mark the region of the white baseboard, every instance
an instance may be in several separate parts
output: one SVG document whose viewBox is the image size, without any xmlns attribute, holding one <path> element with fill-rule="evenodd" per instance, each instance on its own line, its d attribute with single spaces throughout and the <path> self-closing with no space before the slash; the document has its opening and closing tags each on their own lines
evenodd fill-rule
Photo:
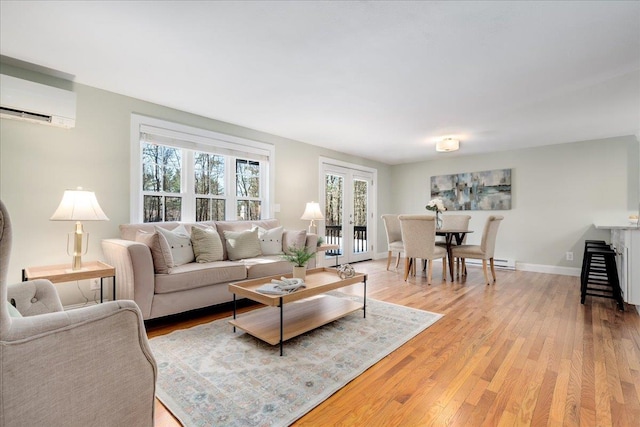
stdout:
<svg viewBox="0 0 640 427">
<path fill-rule="evenodd" d="M 551 274 L 555 274 L 579 277 L 581 273 L 581 269 L 574 267 L 563 267 L 559 266 L 543 265 L 523 263 L 517 262 L 516 265 L 516 270 L 523 271 L 537 272 Z"/>
<path fill-rule="evenodd" d="M 515 261 L 515 270 L 520 271 L 526 271 L 553 274 L 572 276 L 579 277 L 582 269 L 575 267 L 564 267 L 558 266 L 523 263 Z M 387 259 L 387 252 L 384 252 L 376 254 L 375 259 Z M 397 257 L 397 254 L 394 254 L 394 257 Z M 470 265 L 472 263 L 467 263 Z"/>
</svg>

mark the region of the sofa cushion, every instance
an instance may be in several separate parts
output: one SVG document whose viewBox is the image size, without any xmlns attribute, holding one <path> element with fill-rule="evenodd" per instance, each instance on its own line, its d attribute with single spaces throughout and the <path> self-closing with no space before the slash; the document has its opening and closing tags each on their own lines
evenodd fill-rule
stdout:
<svg viewBox="0 0 640 427">
<path fill-rule="evenodd" d="M 300 248 L 304 248 L 306 245 L 306 230 L 285 230 L 283 234 L 283 249 L 285 253 L 290 253 L 289 248 L 293 247 Z"/>
<path fill-rule="evenodd" d="M 185 290 L 226 282 L 245 280 L 247 276 L 247 269 L 243 264 L 235 262 L 225 261 L 217 261 L 209 263 L 191 263 L 171 268 L 169 274 L 159 274 L 155 276 L 155 293 L 167 293 Z"/>
<path fill-rule="evenodd" d="M 158 232 L 153 231 L 149 232 L 142 230 L 138 230 L 135 237 L 135 241 L 146 244 L 150 248 L 154 267 L 154 272 L 160 274 L 167 274 L 169 270 L 174 264 L 173 258 L 169 246 L 164 238 L 161 243 Z"/>
<path fill-rule="evenodd" d="M 292 273 L 292 264 L 281 257 L 283 256 L 276 255 L 264 256 L 240 261 L 247 267 L 247 279 L 252 279 L 276 275 L 282 275 Z"/>
<path fill-rule="evenodd" d="M 258 227 L 252 228 L 254 229 L 242 231 L 224 231 L 228 256 L 229 260 L 237 260 L 251 258 L 259 256 L 262 254 L 258 237 Z"/>
<path fill-rule="evenodd" d="M 224 259 L 229 259 L 228 256 L 224 231 L 238 231 L 249 230 L 255 226 L 261 227 L 265 229 L 270 229 L 279 226 L 279 221 L 276 219 L 265 219 L 267 220 L 249 221 L 216 221 L 216 228 L 220 235 L 222 241 L 224 254 Z"/>
<path fill-rule="evenodd" d="M 258 233 L 259 239 L 262 255 L 278 255 L 283 253 L 283 245 L 282 241 L 283 231 L 284 231 L 282 226 L 270 229 L 265 229 L 261 227 L 258 227 Z"/>
<path fill-rule="evenodd" d="M 156 231 L 161 235 L 160 239 L 161 245 L 163 244 L 162 237 L 164 237 L 169 246 L 173 259 L 173 264 L 169 267 L 173 267 L 193 262 L 195 258 L 192 246 L 190 234 L 182 224 L 171 230 L 160 227 L 156 227 Z"/>
<path fill-rule="evenodd" d="M 196 262 L 201 263 L 217 261 L 223 260 L 223 256 L 224 254 L 220 237 L 218 233 L 214 228 L 208 227 L 201 227 L 196 225 L 191 228 L 191 239 Z"/>
</svg>

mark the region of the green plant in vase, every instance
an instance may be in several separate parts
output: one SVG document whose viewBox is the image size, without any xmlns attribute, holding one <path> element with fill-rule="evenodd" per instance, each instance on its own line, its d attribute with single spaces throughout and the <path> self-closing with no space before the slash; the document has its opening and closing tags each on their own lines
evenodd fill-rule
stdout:
<svg viewBox="0 0 640 427">
<path fill-rule="evenodd" d="M 286 260 L 294 264 L 293 271 L 293 278 L 299 278 L 304 279 L 306 276 L 306 265 L 310 259 L 314 257 L 315 253 L 310 251 L 305 247 L 300 248 L 293 246 L 288 248 L 288 252 L 281 256 Z"/>
</svg>

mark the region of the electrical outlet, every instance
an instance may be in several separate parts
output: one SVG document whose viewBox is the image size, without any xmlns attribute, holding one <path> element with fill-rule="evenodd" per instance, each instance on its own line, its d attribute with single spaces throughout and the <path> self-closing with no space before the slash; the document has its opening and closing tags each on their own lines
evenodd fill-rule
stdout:
<svg viewBox="0 0 640 427">
<path fill-rule="evenodd" d="M 574 260 L 574 256 L 573 252 L 566 252 L 566 260 L 568 261 L 572 261 Z"/>
<path fill-rule="evenodd" d="M 90 289 L 93 290 L 100 290 L 100 279 L 91 279 L 90 282 Z"/>
</svg>

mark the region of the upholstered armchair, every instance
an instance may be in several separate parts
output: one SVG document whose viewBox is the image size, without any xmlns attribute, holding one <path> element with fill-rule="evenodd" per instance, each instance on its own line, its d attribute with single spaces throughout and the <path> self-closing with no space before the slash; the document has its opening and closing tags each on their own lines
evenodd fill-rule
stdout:
<svg viewBox="0 0 640 427">
<path fill-rule="evenodd" d="M 12 234 L 10 220 L 4 204 L 0 200 L 0 427 L 35 426 L 153 426 L 155 386 L 157 368 L 149 347 L 140 310 L 133 301 L 116 301 L 68 311 L 64 311 L 54 286 L 47 280 L 37 280 L 7 285 L 7 274 Z"/>
</svg>

